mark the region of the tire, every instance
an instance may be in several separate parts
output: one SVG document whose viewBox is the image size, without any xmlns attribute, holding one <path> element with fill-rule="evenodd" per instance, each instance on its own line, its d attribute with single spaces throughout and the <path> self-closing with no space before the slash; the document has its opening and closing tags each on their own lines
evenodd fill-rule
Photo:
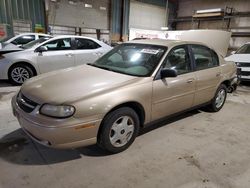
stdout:
<svg viewBox="0 0 250 188">
<path fill-rule="evenodd" d="M 223 84 L 221 84 L 218 88 L 213 99 L 212 98 L 211 104 L 207 107 L 209 107 L 209 111 L 213 112 L 217 112 L 223 107 L 226 100 L 227 94 L 227 87 Z"/>
<path fill-rule="evenodd" d="M 227 89 L 228 94 L 229 93 L 233 93 L 234 89 L 235 90 L 233 86 L 229 86 Z"/>
<path fill-rule="evenodd" d="M 24 82 L 25 81 L 30 78 L 34 76 L 34 73 L 30 67 L 26 65 L 22 64 L 18 64 L 13 66 L 9 69 L 8 75 L 9 81 L 14 85 L 22 85 Z"/>
<path fill-rule="evenodd" d="M 98 145 L 103 149 L 111 153 L 118 153 L 123 151 L 127 149 L 134 141 L 137 135 L 138 135 L 140 122 L 137 113 L 132 109 L 128 107 L 123 107 L 109 113 L 104 119 L 102 123 L 102 125 L 99 136 L 98 137 Z"/>
</svg>

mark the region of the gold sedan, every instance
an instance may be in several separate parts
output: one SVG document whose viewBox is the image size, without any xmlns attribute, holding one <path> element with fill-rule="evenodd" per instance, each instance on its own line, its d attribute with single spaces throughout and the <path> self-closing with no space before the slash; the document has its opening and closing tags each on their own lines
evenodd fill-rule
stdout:
<svg viewBox="0 0 250 188">
<path fill-rule="evenodd" d="M 199 43 L 162 40 L 142 40 L 128 42 L 118 46 L 99 59 L 95 63 L 48 73 L 33 78 L 25 82 L 17 95 L 12 98 L 13 113 L 17 118 L 23 130 L 34 140 L 44 145 L 57 148 L 72 148 L 90 145 L 96 143 L 109 152 L 118 153 L 128 148 L 134 141 L 140 128 L 156 120 L 190 109 L 206 105 L 212 111 L 218 111 L 223 107 L 227 94 L 227 89 L 236 75 L 236 66 L 232 63 L 225 63 L 222 57 L 213 50 L 205 45 Z"/>
</svg>

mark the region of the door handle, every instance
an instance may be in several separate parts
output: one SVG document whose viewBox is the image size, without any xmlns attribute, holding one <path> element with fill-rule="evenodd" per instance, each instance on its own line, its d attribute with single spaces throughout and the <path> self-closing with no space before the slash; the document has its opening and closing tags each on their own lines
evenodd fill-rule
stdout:
<svg viewBox="0 0 250 188">
<path fill-rule="evenodd" d="M 193 83 L 194 79 L 192 78 L 190 79 L 189 79 L 185 82 L 189 83 Z"/>
<path fill-rule="evenodd" d="M 104 54 L 101 52 L 96 52 L 95 54 L 100 57 L 101 56 Z"/>
<path fill-rule="evenodd" d="M 219 73 L 216 73 L 216 77 L 219 77 L 221 74 L 221 72 L 217 72 Z"/>
<path fill-rule="evenodd" d="M 65 54 L 65 56 L 70 57 L 74 56 L 73 55 L 72 53 L 67 53 L 69 54 Z"/>
</svg>

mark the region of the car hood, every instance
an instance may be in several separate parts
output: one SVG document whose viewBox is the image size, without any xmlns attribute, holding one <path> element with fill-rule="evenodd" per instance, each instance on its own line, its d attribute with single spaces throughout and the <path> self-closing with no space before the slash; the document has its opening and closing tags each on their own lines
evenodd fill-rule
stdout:
<svg viewBox="0 0 250 188">
<path fill-rule="evenodd" d="M 226 61 L 242 62 L 249 62 L 250 64 L 250 54 L 235 54 L 231 55 L 225 58 Z"/>
<path fill-rule="evenodd" d="M 5 54 L 19 51 L 23 51 L 24 50 L 19 47 L 13 44 L 10 43 L 8 44 L 1 49 L 0 50 L 0 54 Z"/>
<path fill-rule="evenodd" d="M 116 88 L 122 87 L 141 79 L 140 77 L 136 77 L 118 73 L 98 68 L 88 65 L 84 65 L 76 67 L 65 69 L 57 71 L 50 72 L 33 78 L 25 82 L 21 88 L 22 94 L 28 98 L 40 104 L 46 103 L 55 104 L 72 103 L 77 100 L 84 99 L 112 90 Z"/>
</svg>

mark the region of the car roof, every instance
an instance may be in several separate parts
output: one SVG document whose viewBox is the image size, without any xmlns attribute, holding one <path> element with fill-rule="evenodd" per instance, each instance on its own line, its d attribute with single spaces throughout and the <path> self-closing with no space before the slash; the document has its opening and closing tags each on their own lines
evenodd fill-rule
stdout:
<svg viewBox="0 0 250 188">
<path fill-rule="evenodd" d="M 100 43 L 102 42 L 97 40 L 97 39 L 89 37 L 82 36 L 72 35 L 59 35 L 55 36 L 51 36 L 53 37 L 45 41 L 38 45 L 41 46 L 46 43 L 50 41 L 52 41 L 57 39 L 70 38 L 74 38 L 72 37 L 77 38 L 89 39 L 93 40 L 98 43 Z"/>
<path fill-rule="evenodd" d="M 17 34 L 16 36 L 27 35 L 33 35 L 38 34 L 38 35 L 51 36 L 49 34 L 39 33 L 19 33 L 21 34 Z"/>
<path fill-rule="evenodd" d="M 97 39 L 90 37 L 75 35 L 54 35 L 53 39 L 54 38 L 68 38 L 66 37 L 77 38 L 75 37 L 79 38 L 83 38 L 92 39 L 98 40 Z"/>
<path fill-rule="evenodd" d="M 183 44 L 196 44 L 200 45 L 207 46 L 207 45 L 200 42 L 187 41 L 175 40 L 159 39 L 144 39 L 146 40 L 142 39 L 144 40 L 136 40 L 125 42 L 128 43 L 145 44 L 154 45 L 158 45 L 163 46 L 170 47 Z"/>
<path fill-rule="evenodd" d="M 134 41 L 132 40 L 125 43 L 143 44 L 156 45 L 165 46 L 169 48 L 171 48 L 178 45 L 191 44 L 195 44 L 205 46 L 215 51 L 216 51 L 213 47 L 209 46 L 208 45 L 201 42 L 188 41 L 178 40 L 161 39 L 147 39 L 143 40 L 134 40 Z M 216 53 L 218 53 L 217 51 Z"/>
</svg>

